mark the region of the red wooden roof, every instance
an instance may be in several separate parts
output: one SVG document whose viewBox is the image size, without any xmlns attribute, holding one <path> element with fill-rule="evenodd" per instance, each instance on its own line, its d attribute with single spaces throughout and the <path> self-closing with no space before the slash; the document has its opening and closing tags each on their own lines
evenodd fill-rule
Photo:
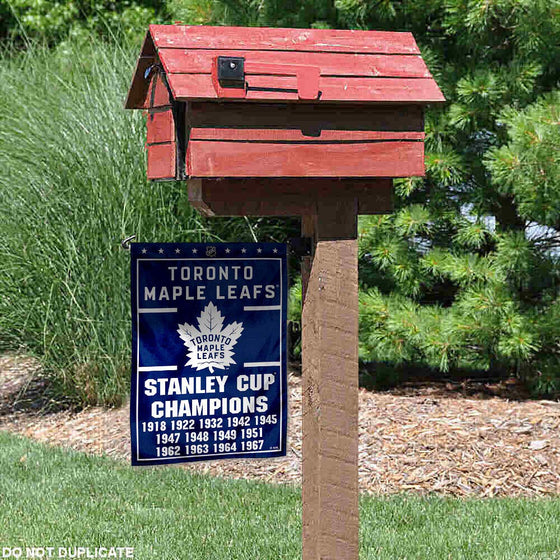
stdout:
<svg viewBox="0 0 560 560">
<path fill-rule="evenodd" d="M 272 65 L 281 65 L 285 68 L 307 66 L 320 68 L 319 99 L 313 102 L 404 103 L 418 103 L 441 102 L 445 100 L 423 60 L 411 33 L 367 31 L 191 26 L 169 25 L 151 25 L 144 43 L 126 103 L 126 109 L 140 109 L 145 107 L 151 76 L 146 76 L 146 70 L 154 64 L 162 64 L 173 98 L 180 101 L 221 99 L 212 79 L 213 63 L 217 56 L 236 56 L 245 58 L 248 88 L 245 99 L 256 101 L 298 101 L 298 84 L 296 76 L 289 73 L 271 71 Z"/>
</svg>

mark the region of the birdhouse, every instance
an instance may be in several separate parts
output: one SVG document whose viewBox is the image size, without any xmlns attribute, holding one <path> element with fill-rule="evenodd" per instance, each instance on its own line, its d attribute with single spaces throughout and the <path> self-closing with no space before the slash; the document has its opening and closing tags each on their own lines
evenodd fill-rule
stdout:
<svg viewBox="0 0 560 560">
<path fill-rule="evenodd" d="M 126 103 L 126 108 L 147 110 L 148 178 L 152 180 L 173 180 L 202 179 L 198 184 L 218 184 L 215 179 L 232 179 L 214 187 L 214 193 L 234 189 L 256 200 L 260 195 L 252 191 L 258 177 L 263 197 L 272 188 L 293 200 L 296 206 L 301 203 L 300 190 L 326 184 L 323 179 L 353 179 L 352 188 L 365 191 L 374 184 L 385 193 L 391 189 L 391 178 L 424 175 L 424 109 L 427 103 L 442 102 L 444 98 L 423 60 L 411 33 L 366 31 L 152 25 L 145 39 Z M 307 178 L 307 183 L 295 182 L 294 178 Z M 361 213 L 369 213 L 365 201 Z M 262 178 L 272 179 L 267 187 Z"/>
</svg>

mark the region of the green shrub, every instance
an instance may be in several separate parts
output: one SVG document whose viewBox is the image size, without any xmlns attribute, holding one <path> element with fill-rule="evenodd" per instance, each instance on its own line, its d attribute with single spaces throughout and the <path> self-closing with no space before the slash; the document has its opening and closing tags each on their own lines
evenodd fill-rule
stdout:
<svg viewBox="0 0 560 560">
<path fill-rule="evenodd" d="M 159 13 L 163 11 L 162 1 L 156 0 L 126 0 L 119 2 L 108 0 L 8 0 L 0 4 L 0 41 L 8 41 L 15 45 L 27 45 L 31 42 L 40 42 L 46 45 L 54 45 L 66 40 L 70 37 L 85 37 L 93 34 L 108 37 L 115 33 L 130 37 L 144 36 L 147 24 L 157 22 Z"/>
</svg>

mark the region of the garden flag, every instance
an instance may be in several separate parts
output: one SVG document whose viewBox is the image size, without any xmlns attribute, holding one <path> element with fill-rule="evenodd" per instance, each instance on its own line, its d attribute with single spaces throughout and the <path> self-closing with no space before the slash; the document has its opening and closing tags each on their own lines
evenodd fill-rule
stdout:
<svg viewBox="0 0 560 560">
<path fill-rule="evenodd" d="M 286 367 L 286 332 L 287 278 L 286 245 L 273 243 L 147 244 L 133 243 L 131 247 L 132 341 L 131 411 L 132 465 L 149 465 L 226 458 L 282 456 L 286 454 L 287 390 Z"/>
</svg>

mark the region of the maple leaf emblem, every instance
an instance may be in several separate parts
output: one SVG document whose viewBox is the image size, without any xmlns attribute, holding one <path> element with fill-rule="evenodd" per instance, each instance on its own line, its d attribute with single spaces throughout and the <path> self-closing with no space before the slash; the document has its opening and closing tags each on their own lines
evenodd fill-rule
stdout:
<svg viewBox="0 0 560 560">
<path fill-rule="evenodd" d="M 193 367 L 198 371 L 207 368 L 213 373 L 215 369 L 224 369 L 228 366 L 236 363 L 233 359 L 233 347 L 243 331 L 243 322 L 232 322 L 223 329 L 224 318 L 214 303 L 210 302 L 197 318 L 198 328 L 187 323 L 179 324 L 177 332 L 188 349 L 187 355 L 189 359 L 185 365 Z"/>
</svg>

